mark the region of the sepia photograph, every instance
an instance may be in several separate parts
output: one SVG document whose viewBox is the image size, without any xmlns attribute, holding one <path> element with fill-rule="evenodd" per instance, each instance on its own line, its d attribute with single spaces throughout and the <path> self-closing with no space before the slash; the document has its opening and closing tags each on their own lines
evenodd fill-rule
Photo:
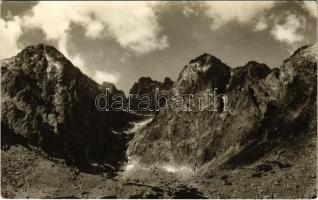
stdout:
<svg viewBox="0 0 318 200">
<path fill-rule="evenodd" d="M 135 1 L 22 1 L 0 0 L 0 11 L 1 131 L 1 198 L 6 199 L 317 199 L 317 1 Z"/>
</svg>

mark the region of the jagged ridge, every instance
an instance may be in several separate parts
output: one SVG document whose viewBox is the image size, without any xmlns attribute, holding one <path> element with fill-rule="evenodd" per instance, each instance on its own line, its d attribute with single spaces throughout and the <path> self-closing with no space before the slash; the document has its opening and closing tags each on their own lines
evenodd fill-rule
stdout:
<svg viewBox="0 0 318 200">
<path fill-rule="evenodd" d="M 155 163 L 164 164 L 169 163 L 174 165 L 189 166 L 194 169 L 205 164 L 212 162 L 219 166 L 226 163 L 236 166 L 253 161 L 263 155 L 275 145 L 279 145 L 278 141 L 290 138 L 304 137 L 315 134 L 316 96 L 316 66 L 317 62 L 315 56 L 316 46 L 308 46 L 299 50 L 288 59 L 284 63 L 279 69 L 275 68 L 271 70 L 268 66 L 253 61 L 249 62 L 244 66 L 231 69 L 213 56 L 204 54 L 191 61 L 183 70 L 174 85 L 175 94 L 191 92 L 195 94 L 210 88 L 224 86 L 224 92 L 229 98 L 229 112 L 223 113 L 209 112 L 205 110 L 201 112 L 178 112 L 168 109 L 159 113 L 153 122 L 135 134 L 139 136 L 131 141 L 127 154 L 143 163 L 150 165 Z"/>
</svg>

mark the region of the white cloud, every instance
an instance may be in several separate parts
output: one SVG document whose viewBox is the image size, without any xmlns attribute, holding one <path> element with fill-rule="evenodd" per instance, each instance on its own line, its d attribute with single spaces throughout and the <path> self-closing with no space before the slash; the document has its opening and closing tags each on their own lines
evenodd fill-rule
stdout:
<svg viewBox="0 0 318 200">
<path fill-rule="evenodd" d="M 55 39 L 59 40 L 65 38 L 72 22 L 82 25 L 84 27 L 86 36 L 92 38 L 112 36 L 121 46 L 130 50 L 138 54 L 142 54 L 150 52 L 154 50 L 168 48 L 167 36 L 158 36 L 161 30 L 158 23 L 154 8 L 156 4 L 152 4 L 148 2 L 65 2 L 41 1 L 32 9 L 32 15 L 23 18 L 25 23 L 28 27 L 39 27 L 45 32 L 48 39 Z M 109 33 L 106 35 L 102 33 L 103 29 Z"/>
<path fill-rule="evenodd" d="M 40 28 L 45 34 L 48 40 L 57 41 L 58 49 L 85 73 L 91 76 L 98 82 L 106 81 L 113 82 L 118 82 L 118 76 L 104 71 L 94 71 L 85 67 L 85 60 L 77 54 L 70 54 L 68 50 L 70 34 L 70 24 L 75 23 L 81 25 L 85 31 L 85 36 L 93 39 L 111 37 L 115 39 L 120 46 L 138 55 L 147 53 L 155 50 L 159 50 L 169 47 L 167 37 L 160 35 L 161 29 L 159 26 L 157 17 L 155 13 L 155 7 L 161 5 L 153 2 L 79 2 L 40 1 L 34 6 L 30 12 L 21 17 L 15 17 L 14 20 L 5 22 L 1 18 L 0 25 L 0 38 L 1 44 L 7 48 L 5 52 L 1 52 L 1 58 L 12 56 L 18 51 L 17 43 L 23 28 Z"/>
<path fill-rule="evenodd" d="M 251 26 L 253 31 L 257 32 L 260 31 L 269 30 L 269 33 L 278 41 L 284 44 L 289 49 L 295 48 L 306 40 L 303 33 L 306 27 L 306 20 L 303 16 L 292 14 L 287 11 L 279 13 L 274 13 L 268 14 L 270 9 L 279 4 L 279 3 L 272 1 L 208 1 L 203 3 L 204 14 L 209 18 L 212 19 L 211 26 L 212 30 L 216 30 L 231 22 L 236 22 L 240 24 Z M 317 17 L 317 3 L 313 1 L 303 1 L 300 5 L 312 15 Z"/>
<path fill-rule="evenodd" d="M 292 46 L 304 40 L 304 36 L 298 32 L 304 28 L 305 20 L 303 17 L 297 16 L 293 14 L 288 14 L 283 24 L 280 24 L 276 22 L 271 31 L 271 33 L 274 37 L 277 40 Z"/>
<path fill-rule="evenodd" d="M 311 14 L 312 16 L 317 18 L 317 2 L 315 1 L 304 1 L 302 2 L 302 6 L 308 13 L 309 11 L 310 16 Z"/>
<path fill-rule="evenodd" d="M 247 24 L 252 22 L 257 17 L 264 12 L 269 9 L 273 7 L 275 3 L 274 1 L 208 1 L 204 3 L 205 11 L 205 15 L 213 20 L 212 25 L 211 23 L 211 28 L 215 30 L 224 25 L 232 21 L 235 21 L 243 24 Z"/>
<path fill-rule="evenodd" d="M 72 63 L 76 66 L 85 74 L 90 75 L 92 79 L 96 81 L 97 83 L 102 84 L 103 82 L 118 83 L 119 79 L 119 75 L 118 74 L 110 73 L 104 70 L 105 71 L 97 70 L 89 70 L 86 66 L 85 68 L 84 59 L 78 55 L 76 55 L 71 57 L 73 58 L 71 59 Z"/>
<path fill-rule="evenodd" d="M 66 58 L 72 57 L 71 58 L 71 60 L 72 64 L 79 68 L 82 72 L 86 74 L 90 74 L 89 70 L 85 67 L 85 62 L 83 58 L 78 55 L 73 55 L 75 56 L 70 56 Z"/>
<path fill-rule="evenodd" d="M 85 35 L 87 37 L 93 38 L 97 38 L 101 36 L 101 32 L 103 31 L 104 27 L 104 26 L 101 22 L 97 21 L 93 21 L 87 25 Z"/>
<path fill-rule="evenodd" d="M 261 18 L 257 23 L 254 28 L 254 31 L 262 31 L 267 29 L 268 28 L 268 24 L 264 18 Z"/>
<path fill-rule="evenodd" d="M 189 16 L 193 15 L 197 16 L 199 14 L 198 9 L 198 7 L 196 6 L 200 5 L 196 2 L 186 2 L 185 4 L 184 2 L 184 7 L 182 11 L 182 12 L 185 17 L 191 17 Z"/>
<path fill-rule="evenodd" d="M 95 14 L 96 20 L 100 20 L 102 22 L 107 25 L 107 29 L 120 45 L 133 51 L 139 54 L 143 54 L 158 49 L 163 49 L 168 47 L 167 37 L 165 36 L 159 37 L 160 28 L 153 8 L 155 4 L 150 4 L 147 2 L 101 2 L 93 4 L 90 8 L 84 7 L 85 10 L 91 10 L 91 12 Z"/>
<path fill-rule="evenodd" d="M 5 21 L 1 18 L 0 19 L 0 45 L 1 43 L 0 59 L 2 59 L 7 58 L 15 55 L 19 50 L 17 43 L 18 40 L 22 33 L 21 27 L 20 24 L 20 19 L 16 16 L 13 20 Z"/>
<path fill-rule="evenodd" d="M 117 83 L 118 81 L 118 75 L 112 74 L 114 73 L 109 73 L 104 71 L 96 70 L 94 73 L 93 79 L 98 83 L 101 84 L 104 82 Z"/>
</svg>

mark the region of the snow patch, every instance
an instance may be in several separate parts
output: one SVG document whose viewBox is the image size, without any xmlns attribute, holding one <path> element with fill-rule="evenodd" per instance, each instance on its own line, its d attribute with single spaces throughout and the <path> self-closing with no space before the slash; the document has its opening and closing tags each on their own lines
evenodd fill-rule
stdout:
<svg viewBox="0 0 318 200">
<path fill-rule="evenodd" d="M 201 68 L 201 72 L 205 72 L 203 73 L 207 72 L 210 67 L 209 65 L 206 65 Z"/>
<path fill-rule="evenodd" d="M 60 70 L 62 67 L 61 63 L 56 61 L 54 61 L 54 59 L 50 57 L 46 52 L 45 54 L 48 64 L 47 71 L 48 75 L 53 69 L 58 70 Z"/>
<path fill-rule="evenodd" d="M 138 167 L 138 162 L 137 161 L 128 159 L 129 160 L 127 164 L 124 169 L 126 171 L 130 171 L 136 167 L 137 165 Z"/>
<path fill-rule="evenodd" d="M 148 170 L 151 168 L 147 168 L 139 164 L 138 160 L 134 158 L 128 157 L 128 161 L 126 165 L 125 165 L 123 169 L 125 174 L 126 174 L 133 171 L 138 170 Z"/>
<path fill-rule="evenodd" d="M 175 173 L 190 174 L 194 173 L 194 171 L 189 167 L 185 166 L 181 166 L 177 167 L 172 165 L 163 165 L 161 168 L 168 172 Z"/>
<path fill-rule="evenodd" d="M 140 122 L 128 122 L 132 125 L 134 126 L 130 129 L 126 131 L 123 132 L 126 133 L 134 133 L 138 130 L 142 128 L 152 121 L 153 118 L 152 117 L 150 118 Z"/>
</svg>

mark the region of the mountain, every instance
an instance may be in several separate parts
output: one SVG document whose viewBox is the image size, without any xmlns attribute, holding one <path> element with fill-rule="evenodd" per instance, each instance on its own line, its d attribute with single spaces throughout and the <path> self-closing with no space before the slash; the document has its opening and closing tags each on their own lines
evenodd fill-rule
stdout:
<svg viewBox="0 0 318 200">
<path fill-rule="evenodd" d="M 136 112 L 142 112 L 138 107 L 139 102 L 140 102 L 139 98 L 143 95 L 149 95 L 151 103 L 150 104 L 149 109 L 153 111 L 157 108 L 155 107 L 156 101 L 156 95 L 168 95 L 168 94 L 172 87 L 173 83 L 173 82 L 169 77 L 165 77 L 164 82 L 161 82 L 153 80 L 149 77 L 142 77 L 137 81 L 139 82 L 135 82 L 130 90 L 129 94 L 131 95 L 130 102 L 130 109 Z M 155 90 L 157 89 L 158 91 Z"/>
<path fill-rule="evenodd" d="M 107 83 L 100 85 L 85 75 L 57 50 L 53 47 L 42 44 L 28 47 L 15 56 L 11 58 L 1 61 L 1 114 L 2 146 L 12 143 L 18 142 L 28 146 L 39 148 L 46 153 L 56 157 L 66 158 L 72 163 L 79 165 L 84 165 L 90 162 L 96 162 L 100 161 L 107 162 L 112 164 L 117 163 L 118 159 L 122 159 L 120 147 L 124 145 L 122 139 L 112 132 L 121 130 L 129 118 L 127 114 L 123 112 L 101 112 L 96 109 L 95 104 L 95 96 L 105 93 L 106 87 L 110 89 L 110 96 L 117 94 L 124 94 L 116 88 L 113 84 Z M 109 152 L 107 155 L 103 152 Z"/>
<path fill-rule="evenodd" d="M 210 88 L 218 88 L 220 92 L 224 90 L 229 80 L 230 76 L 230 67 L 217 58 L 206 53 L 190 61 L 189 64 L 184 67 L 179 76 L 176 82 L 173 87 L 174 87 L 174 93 L 179 94 L 186 94 L 190 93 L 193 94 L 203 89 Z"/>
<path fill-rule="evenodd" d="M 252 61 L 241 67 L 231 68 L 212 55 L 204 54 L 191 61 L 181 72 L 178 79 L 173 85 L 174 95 L 182 93 L 191 93 L 195 96 L 208 89 L 219 88 L 222 93 L 228 97 L 228 112 L 212 112 L 207 110 L 187 112 L 173 110 L 170 106 L 165 110 L 160 112 L 152 122 L 135 133 L 136 137 L 131 140 L 127 153 L 131 157 L 146 165 L 152 165 L 156 163 L 163 165 L 167 164 L 180 167 L 184 166 L 199 170 L 201 166 L 213 163 L 218 166 L 226 165 L 233 166 L 240 166 L 257 160 L 283 141 L 290 140 L 305 140 L 300 137 L 308 138 L 316 135 L 316 94 L 317 84 L 316 68 L 317 62 L 316 53 L 317 45 L 303 47 L 297 51 L 285 61 L 281 67 L 272 69 L 265 65 Z"/>
<path fill-rule="evenodd" d="M 249 61 L 244 65 L 233 68 L 214 56 L 205 53 L 193 59 L 185 66 L 176 81 L 166 78 L 163 83 L 143 76 L 131 87 L 130 94 L 139 96 L 148 95 L 155 100 L 157 87 L 160 95 L 167 96 L 168 102 L 159 105 L 165 108 L 155 112 L 145 113 L 138 111 L 138 99 L 130 99 L 133 112 L 121 111 L 101 111 L 95 106 L 97 96 L 109 94 L 109 104 L 113 103 L 112 98 L 119 95 L 126 104 L 127 97 L 111 83 L 98 84 L 85 75 L 57 50 L 53 47 L 42 44 L 28 47 L 15 56 L 1 61 L 1 147 L 2 195 L 6 197 L 33 198 L 181 198 L 316 198 L 317 158 L 317 45 L 308 45 L 297 50 L 278 67 L 274 68 L 255 61 Z M 182 98 L 182 109 L 176 109 L 174 99 L 178 97 Z M 152 101 L 150 107 L 154 107 L 156 102 Z M 81 171 L 97 166 L 92 170 Z"/>
</svg>

